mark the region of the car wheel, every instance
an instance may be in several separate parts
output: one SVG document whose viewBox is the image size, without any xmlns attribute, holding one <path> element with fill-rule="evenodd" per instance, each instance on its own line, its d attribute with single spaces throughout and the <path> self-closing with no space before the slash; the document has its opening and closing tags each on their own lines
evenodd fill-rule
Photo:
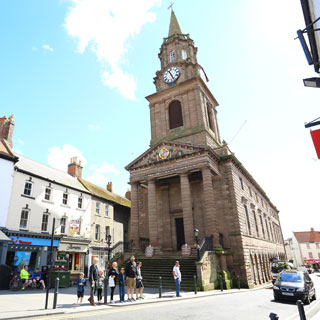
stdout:
<svg viewBox="0 0 320 320">
<path fill-rule="evenodd" d="M 309 305 L 311 301 L 309 293 L 308 292 L 307 296 L 304 301 L 303 301 L 305 305 Z"/>
</svg>

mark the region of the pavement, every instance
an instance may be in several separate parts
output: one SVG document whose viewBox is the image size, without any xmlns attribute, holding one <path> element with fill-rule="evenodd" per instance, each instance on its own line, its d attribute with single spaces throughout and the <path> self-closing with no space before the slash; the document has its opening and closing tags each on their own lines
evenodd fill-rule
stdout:
<svg viewBox="0 0 320 320">
<path fill-rule="evenodd" d="M 130 305 L 157 303 L 167 301 L 191 299 L 209 296 L 219 295 L 238 294 L 265 288 L 271 285 L 265 285 L 252 289 L 234 289 L 221 291 L 217 290 L 202 292 L 181 292 L 181 297 L 176 298 L 174 290 L 162 290 L 162 297 L 159 299 L 159 290 L 156 288 L 146 288 L 143 295 L 145 299 L 131 302 L 120 303 L 118 291 L 116 287 L 115 294 L 115 304 L 99 305 L 95 307 L 91 306 L 88 301 L 90 290 L 89 286 L 85 290 L 85 296 L 81 305 L 77 304 L 76 287 L 66 288 L 60 288 L 57 300 L 57 308 L 53 310 L 53 301 L 54 293 L 52 288 L 50 291 L 47 310 L 45 307 L 46 292 L 40 289 L 28 289 L 25 291 L 16 291 L 4 290 L 0 291 L 0 319 L 17 319 L 53 315 L 79 313 L 77 312 L 100 310 L 111 308 L 121 308 Z M 110 298 L 108 295 L 108 303 Z"/>
<path fill-rule="evenodd" d="M 57 308 L 53 310 L 53 301 L 54 293 L 52 288 L 50 291 L 48 305 L 48 310 L 44 308 L 45 304 L 46 292 L 40 289 L 28 289 L 25 291 L 20 291 L 16 292 L 8 290 L 4 290 L 0 291 L 0 319 L 17 319 L 56 315 L 66 315 L 70 314 L 70 318 L 72 318 L 72 314 L 82 312 L 105 310 L 112 308 L 122 308 L 126 306 L 157 303 L 161 302 L 183 300 L 219 295 L 228 295 L 241 294 L 263 289 L 268 287 L 272 288 L 270 283 L 253 289 L 234 289 L 221 291 L 217 290 L 202 292 L 181 292 L 182 297 L 176 298 L 174 290 L 163 290 L 161 299 L 159 296 L 159 292 L 157 288 L 146 288 L 143 295 L 145 299 L 131 302 L 120 303 L 118 291 L 116 287 L 115 294 L 115 304 L 99 305 L 98 303 L 96 307 L 91 306 L 88 301 L 90 290 L 89 286 L 85 288 L 85 296 L 81 305 L 77 304 L 76 287 L 66 288 L 60 288 L 57 301 Z M 315 309 L 314 314 L 308 311 L 308 315 L 307 319 L 320 320 L 320 314 Z M 317 307 L 313 302 L 310 307 L 311 307 Z M 111 297 L 108 296 L 108 303 Z M 110 289 L 107 293 L 110 294 Z"/>
</svg>

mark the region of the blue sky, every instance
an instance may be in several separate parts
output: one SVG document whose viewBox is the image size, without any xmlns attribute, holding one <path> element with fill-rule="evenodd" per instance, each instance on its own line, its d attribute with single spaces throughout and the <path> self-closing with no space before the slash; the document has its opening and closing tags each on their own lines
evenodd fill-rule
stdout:
<svg viewBox="0 0 320 320">
<path fill-rule="evenodd" d="M 35 0 L 21 1 L 0 1 L 0 33 L 1 39 L 0 80 L 0 116 L 15 114 L 14 149 L 33 159 L 65 170 L 70 157 L 76 155 L 83 160 L 85 178 L 102 185 L 112 180 L 115 192 L 123 195 L 128 188 L 129 176 L 124 167 L 148 148 L 150 140 L 149 106 L 144 97 L 155 92 L 153 78 L 160 67 L 158 56 L 163 37 L 167 36 L 170 18 L 169 1 L 145 0 L 136 1 L 122 0 L 45 1 Z M 230 148 L 261 185 L 280 211 L 284 236 L 290 236 L 291 231 L 308 230 L 311 226 L 320 231 L 318 198 L 319 165 L 308 130 L 304 128 L 304 123 L 319 117 L 319 90 L 303 87 L 302 78 L 314 76 L 313 68 L 308 66 L 299 43 L 295 40 L 296 30 L 305 27 L 299 0 L 261 1 L 175 0 L 174 9 L 183 32 L 189 33 L 198 48 L 198 61 L 204 68 L 210 80 L 209 87 L 219 103 L 218 114 L 221 137 L 230 143 Z M 232 141 L 242 124 L 245 124 Z"/>
</svg>

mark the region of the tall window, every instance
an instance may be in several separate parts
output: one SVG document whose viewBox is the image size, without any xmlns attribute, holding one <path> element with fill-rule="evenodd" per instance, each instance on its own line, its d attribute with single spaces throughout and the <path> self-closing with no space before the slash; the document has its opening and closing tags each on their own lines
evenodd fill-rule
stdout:
<svg viewBox="0 0 320 320">
<path fill-rule="evenodd" d="M 307 243 L 306 244 L 307 249 L 310 249 L 310 245 L 311 244 Z"/>
<path fill-rule="evenodd" d="M 181 53 L 182 51 L 182 59 L 185 60 L 187 59 L 187 55 L 186 50 L 182 50 Z"/>
<path fill-rule="evenodd" d="M 44 196 L 45 200 L 50 201 L 51 199 L 51 193 L 52 189 L 50 187 L 46 187 L 45 190 L 45 194 Z"/>
<path fill-rule="evenodd" d="M 24 191 L 24 195 L 31 196 L 32 194 L 32 189 L 33 183 L 30 181 L 26 181 L 25 184 Z"/>
<path fill-rule="evenodd" d="M 20 223 L 19 228 L 22 229 L 27 229 L 28 225 L 29 210 L 23 209 L 21 212 Z"/>
<path fill-rule="evenodd" d="M 269 228 L 267 219 L 265 219 L 265 223 L 267 231 L 268 239 L 271 240 L 270 232 L 272 231 L 269 232 Z"/>
<path fill-rule="evenodd" d="M 211 107 L 208 103 L 207 105 L 207 109 L 208 123 L 209 127 L 213 132 L 214 130 L 213 118 L 212 109 Z"/>
<path fill-rule="evenodd" d="M 171 51 L 170 54 L 170 62 L 175 62 L 176 60 L 176 55 L 174 51 Z"/>
<path fill-rule="evenodd" d="M 109 215 L 110 205 L 106 203 L 105 206 L 105 216 L 108 217 L 109 217 Z"/>
<path fill-rule="evenodd" d="M 100 202 L 96 201 L 96 215 L 100 215 Z"/>
<path fill-rule="evenodd" d="M 249 235 L 251 235 L 251 229 L 249 217 L 247 207 L 248 206 L 244 205 L 245 216 L 247 227 L 248 236 Z"/>
<path fill-rule="evenodd" d="M 243 191 L 244 189 L 243 181 L 241 177 L 239 177 L 241 188 Z"/>
<path fill-rule="evenodd" d="M 309 257 L 310 258 L 311 258 L 312 260 L 313 256 L 312 252 L 310 252 L 308 253 Z"/>
<path fill-rule="evenodd" d="M 63 205 L 68 205 L 68 193 L 66 192 L 63 193 L 63 197 L 62 201 Z"/>
<path fill-rule="evenodd" d="M 44 213 L 42 217 L 41 231 L 43 232 L 47 232 L 48 230 L 48 226 L 49 214 L 45 213 Z"/>
<path fill-rule="evenodd" d="M 255 211 L 252 211 L 254 218 L 256 230 L 256 236 L 259 237 L 259 232 L 257 220 Z"/>
<path fill-rule="evenodd" d="M 66 217 L 62 217 L 60 223 L 61 230 L 60 228 L 60 230 L 61 234 L 65 234 L 66 232 Z"/>
<path fill-rule="evenodd" d="M 169 125 L 170 129 L 173 129 L 178 127 L 183 126 L 183 122 L 182 113 L 181 103 L 179 101 L 175 100 L 176 101 L 172 101 L 169 106 Z"/>
<path fill-rule="evenodd" d="M 83 201 L 83 199 L 81 195 L 79 198 L 78 196 L 78 208 L 81 209 L 82 209 Z"/>
<path fill-rule="evenodd" d="M 96 224 L 95 229 L 95 240 L 99 241 L 100 239 L 100 225 Z"/>
<path fill-rule="evenodd" d="M 320 247 L 319 243 L 316 243 L 316 248 L 319 249 L 320 249 Z"/>
<path fill-rule="evenodd" d="M 110 235 L 110 226 L 106 226 L 105 228 L 106 232 L 105 231 L 106 235 L 106 242 L 107 240 L 108 235 Z"/>
<path fill-rule="evenodd" d="M 265 238 L 265 232 L 263 224 L 263 221 L 261 215 L 258 217 L 260 217 L 260 221 L 263 235 L 263 238 Z"/>
</svg>

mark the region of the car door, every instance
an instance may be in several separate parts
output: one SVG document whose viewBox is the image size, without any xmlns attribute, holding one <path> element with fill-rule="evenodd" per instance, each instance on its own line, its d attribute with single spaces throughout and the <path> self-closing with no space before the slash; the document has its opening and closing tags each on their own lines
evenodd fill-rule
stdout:
<svg viewBox="0 0 320 320">
<path fill-rule="evenodd" d="M 314 294 L 314 290 L 315 290 L 313 282 L 311 278 L 307 272 L 304 273 L 304 278 L 306 286 L 307 292 L 308 290 L 309 294 L 313 294 L 312 295 Z"/>
</svg>

